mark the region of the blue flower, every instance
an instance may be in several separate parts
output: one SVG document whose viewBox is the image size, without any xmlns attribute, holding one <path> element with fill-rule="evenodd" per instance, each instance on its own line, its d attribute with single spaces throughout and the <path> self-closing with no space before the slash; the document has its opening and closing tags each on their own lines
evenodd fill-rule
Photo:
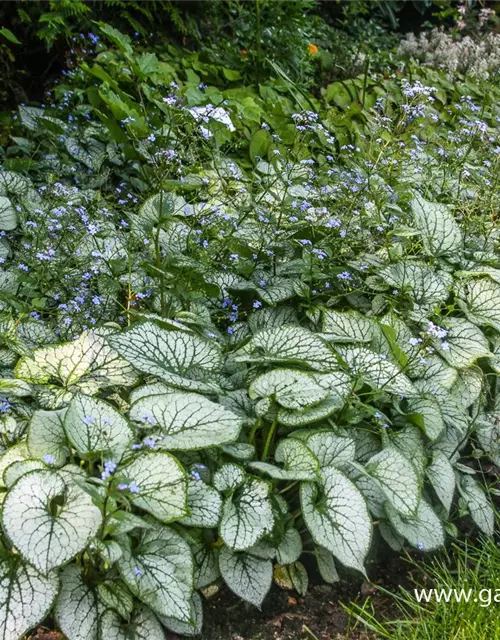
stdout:
<svg viewBox="0 0 500 640">
<path fill-rule="evenodd" d="M 54 464 L 56 460 L 54 455 L 50 454 L 45 454 L 43 457 L 44 462 L 47 464 Z"/>
<path fill-rule="evenodd" d="M 140 487 L 136 484 L 133 481 L 131 484 L 130 482 L 129 489 L 130 493 L 135 494 L 139 494 L 140 492 Z"/>
<path fill-rule="evenodd" d="M 11 406 L 10 402 L 5 397 L 1 399 L 0 400 L 0 413 L 4 413 L 8 411 Z"/>
</svg>

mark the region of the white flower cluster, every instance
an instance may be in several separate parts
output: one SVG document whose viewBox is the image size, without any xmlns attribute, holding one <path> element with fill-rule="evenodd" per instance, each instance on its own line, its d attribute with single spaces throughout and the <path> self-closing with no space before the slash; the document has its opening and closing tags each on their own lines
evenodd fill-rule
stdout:
<svg viewBox="0 0 500 640">
<path fill-rule="evenodd" d="M 204 106 L 197 106 L 189 109 L 189 111 L 197 121 L 208 123 L 210 118 L 223 124 L 231 131 L 235 131 L 235 128 L 231 120 L 229 113 L 222 107 L 216 107 L 211 104 Z M 205 127 L 201 126 L 200 128 L 204 137 L 212 137 L 212 133 Z"/>
<path fill-rule="evenodd" d="M 450 34 L 439 29 L 435 29 L 428 33 L 421 33 L 418 37 L 411 33 L 406 36 L 401 42 L 397 52 L 402 56 L 415 58 L 432 67 L 439 68 L 453 73 L 458 72 L 486 79 L 500 71 L 500 34 L 492 33 L 485 35 L 479 40 L 475 40 L 468 35 L 458 40 Z"/>
</svg>

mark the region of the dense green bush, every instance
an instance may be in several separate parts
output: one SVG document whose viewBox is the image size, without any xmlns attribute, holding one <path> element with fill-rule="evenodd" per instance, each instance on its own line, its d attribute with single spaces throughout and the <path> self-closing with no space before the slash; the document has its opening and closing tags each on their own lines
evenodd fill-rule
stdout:
<svg viewBox="0 0 500 640">
<path fill-rule="evenodd" d="M 110 26 L 100 25 L 98 52 L 67 74 L 50 107 L 21 106 L 4 148 L 0 187 L 1 420 L 2 562 L 2 637 L 17 638 L 51 612 L 69 640 L 115 637 L 162 638 L 162 624 L 180 633 L 196 633 L 202 625 L 200 590 L 221 579 L 239 596 L 260 607 L 273 581 L 304 594 L 308 581 L 302 553 L 314 554 L 321 575 L 328 583 L 338 580 L 335 562 L 363 574 L 374 536 L 397 551 L 407 544 L 431 552 L 457 533 L 466 515 L 486 534 L 494 533 L 487 460 L 498 461 L 499 401 L 500 266 L 498 257 L 499 87 L 411 66 L 387 79 L 375 74 L 329 85 L 320 101 L 281 76 L 267 83 L 241 88 L 230 68 L 178 53 L 172 46 L 144 52 Z"/>
</svg>

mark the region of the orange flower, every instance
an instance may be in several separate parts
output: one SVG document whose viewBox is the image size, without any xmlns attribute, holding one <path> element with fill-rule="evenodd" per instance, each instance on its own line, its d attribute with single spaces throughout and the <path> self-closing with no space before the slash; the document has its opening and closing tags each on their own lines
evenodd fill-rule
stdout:
<svg viewBox="0 0 500 640">
<path fill-rule="evenodd" d="M 318 46 L 312 43 L 309 43 L 308 45 L 308 49 L 310 54 L 313 55 L 317 54 L 319 50 Z"/>
<path fill-rule="evenodd" d="M 244 49 L 241 49 L 240 53 L 243 58 L 247 56 L 248 54 L 248 50 Z"/>
</svg>

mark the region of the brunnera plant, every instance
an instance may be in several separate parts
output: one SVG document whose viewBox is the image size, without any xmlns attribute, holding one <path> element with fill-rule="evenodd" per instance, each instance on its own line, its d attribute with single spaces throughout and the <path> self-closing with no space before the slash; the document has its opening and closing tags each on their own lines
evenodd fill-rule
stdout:
<svg viewBox="0 0 500 640">
<path fill-rule="evenodd" d="M 468 512 L 482 533 L 493 534 L 494 510 L 484 486 L 481 457 L 499 460 L 498 368 L 498 334 L 500 330 L 500 270 L 489 255 L 483 261 L 445 205 L 431 203 L 416 193 L 411 205 L 412 228 L 421 240 L 419 255 L 402 255 L 397 261 L 381 257 L 364 275 L 366 291 L 372 291 L 372 312 L 323 307 L 317 317 L 300 321 L 286 305 L 256 310 L 242 335 L 226 338 L 187 319 L 185 323 L 152 313 L 124 330 L 113 324 L 86 331 L 70 342 L 40 347 L 17 360 L 12 377 L 1 380 L 3 453 L 0 459 L 2 502 L 2 639 L 18 638 L 52 612 L 61 630 L 71 640 L 107 637 L 163 638 L 163 627 L 193 635 L 202 627 L 202 607 L 198 590 L 222 579 L 240 597 L 260 607 L 274 579 L 282 586 L 306 592 L 309 577 L 301 559 L 304 550 L 315 554 L 321 576 L 330 583 L 338 579 L 336 563 L 363 574 L 375 530 L 395 551 L 406 543 L 428 552 L 443 546 L 447 534 L 456 535 L 456 517 Z M 386 308 L 389 296 L 403 296 L 409 306 L 406 314 Z"/>
</svg>

